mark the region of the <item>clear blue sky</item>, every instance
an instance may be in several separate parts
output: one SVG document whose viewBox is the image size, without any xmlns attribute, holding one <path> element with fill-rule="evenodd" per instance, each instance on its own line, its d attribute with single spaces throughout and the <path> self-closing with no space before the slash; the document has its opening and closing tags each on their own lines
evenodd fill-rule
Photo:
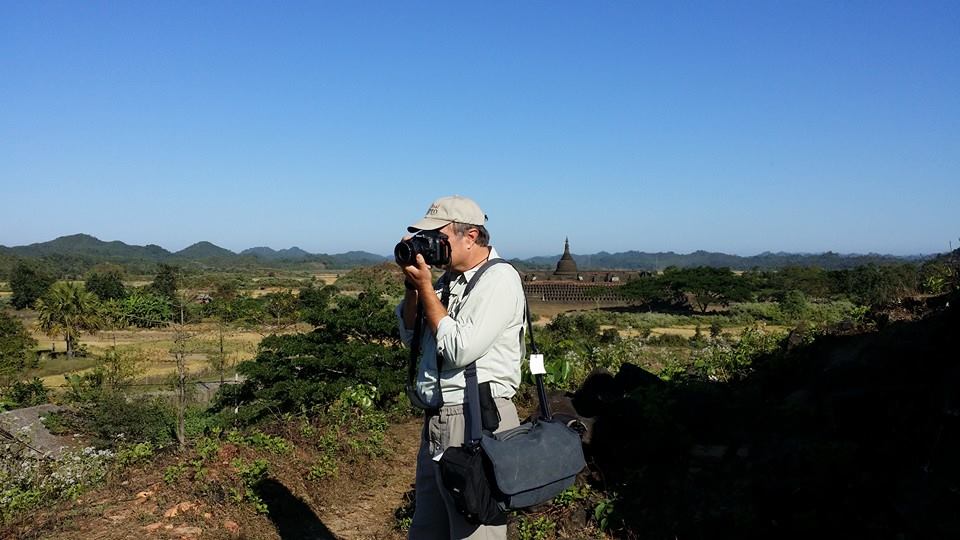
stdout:
<svg viewBox="0 0 960 540">
<path fill-rule="evenodd" d="M 765 251 L 917 253 L 943 251 L 960 232 L 960 2 L 600 2 L 53 2 L 12 0 L 0 3 L 0 245 L 21 245 L 79 232 L 134 244 L 154 243 L 174 251 L 203 239 L 234 250 L 260 245 L 330 253 L 359 249 L 385 254 L 437 196 L 458 193 L 476 198 L 490 217 L 488 225 L 501 254 L 521 257 L 559 253 L 566 235 L 576 253 L 705 249 L 747 255 Z"/>
</svg>

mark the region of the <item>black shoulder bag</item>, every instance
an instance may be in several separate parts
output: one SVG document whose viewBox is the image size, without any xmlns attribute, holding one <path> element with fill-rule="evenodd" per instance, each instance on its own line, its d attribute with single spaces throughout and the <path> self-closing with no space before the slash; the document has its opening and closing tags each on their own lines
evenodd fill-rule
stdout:
<svg viewBox="0 0 960 540">
<path fill-rule="evenodd" d="M 443 484 L 451 496 L 459 512 L 473 524 L 499 525 L 506 523 L 506 511 L 524 508 L 547 502 L 573 484 L 577 475 L 585 466 L 580 434 L 565 423 L 553 420 L 547 402 L 542 373 L 535 373 L 539 403 L 539 417 L 512 429 L 495 434 L 481 431 L 480 396 L 476 366 L 474 362 L 465 368 L 466 388 L 465 396 L 466 432 L 463 446 L 446 448 L 439 462 Z M 464 292 L 464 301 L 485 270 L 494 264 L 509 263 L 502 259 L 494 259 L 485 263 L 472 278 Z M 528 303 L 525 308 L 532 353 L 538 355 Z"/>
</svg>

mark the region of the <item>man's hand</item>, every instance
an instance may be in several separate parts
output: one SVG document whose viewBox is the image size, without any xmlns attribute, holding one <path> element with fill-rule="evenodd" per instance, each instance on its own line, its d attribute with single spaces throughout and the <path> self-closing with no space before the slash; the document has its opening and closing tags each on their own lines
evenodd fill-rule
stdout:
<svg viewBox="0 0 960 540">
<path fill-rule="evenodd" d="M 421 254 L 416 254 L 416 265 L 402 266 L 406 281 L 411 284 L 413 288 L 407 288 L 403 316 L 406 328 L 413 328 L 416 314 L 416 305 L 419 301 L 423 306 L 425 318 L 428 327 L 435 334 L 439 325 L 440 320 L 447 315 L 446 309 L 440 301 L 433 288 L 431 268 L 425 261 Z"/>
<path fill-rule="evenodd" d="M 421 254 L 416 254 L 416 265 L 403 266 L 402 269 L 408 282 L 412 285 L 423 294 L 424 290 L 432 291 L 432 275 L 430 266 L 426 264 L 425 260 Z"/>
</svg>

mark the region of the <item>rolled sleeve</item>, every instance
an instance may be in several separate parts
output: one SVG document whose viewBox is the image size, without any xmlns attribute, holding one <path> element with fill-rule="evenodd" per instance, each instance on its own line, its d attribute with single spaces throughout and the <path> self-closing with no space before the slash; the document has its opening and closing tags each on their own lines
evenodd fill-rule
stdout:
<svg viewBox="0 0 960 540">
<path fill-rule="evenodd" d="M 403 318 L 403 312 L 405 301 L 401 301 L 395 310 L 395 314 L 397 318 L 399 333 L 402 341 L 405 346 L 409 347 L 413 339 L 414 331 L 406 328 Z"/>
</svg>

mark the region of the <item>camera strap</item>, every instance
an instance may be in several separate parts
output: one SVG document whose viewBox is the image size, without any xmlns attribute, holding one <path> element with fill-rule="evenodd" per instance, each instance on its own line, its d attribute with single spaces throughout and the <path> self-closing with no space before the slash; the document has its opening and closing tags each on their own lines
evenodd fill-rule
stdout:
<svg viewBox="0 0 960 540">
<path fill-rule="evenodd" d="M 416 315 L 408 363 L 408 393 L 411 397 L 411 401 L 414 401 L 413 396 L 417 397 L 414 406 L 425 409 L 434 408 L 422 403 L 416 391 L 416 378 L 425 319 L 423 305 L 418 298 Z M 449 305 L 450 291 L 450 272 L 445 272 L 434 285 L 434 290 L 442 286 L 441 299 L 442 304 L 445 308 Z M 440 374 L 442 363 L 442 356 L 438 352 L 435 361 L 437 368 L 437 378 L 438 390 L 440 383 Z M 436 407 L 443 406 L 442 389 L 440 395 L 440 404 Z"/>
</svg>

